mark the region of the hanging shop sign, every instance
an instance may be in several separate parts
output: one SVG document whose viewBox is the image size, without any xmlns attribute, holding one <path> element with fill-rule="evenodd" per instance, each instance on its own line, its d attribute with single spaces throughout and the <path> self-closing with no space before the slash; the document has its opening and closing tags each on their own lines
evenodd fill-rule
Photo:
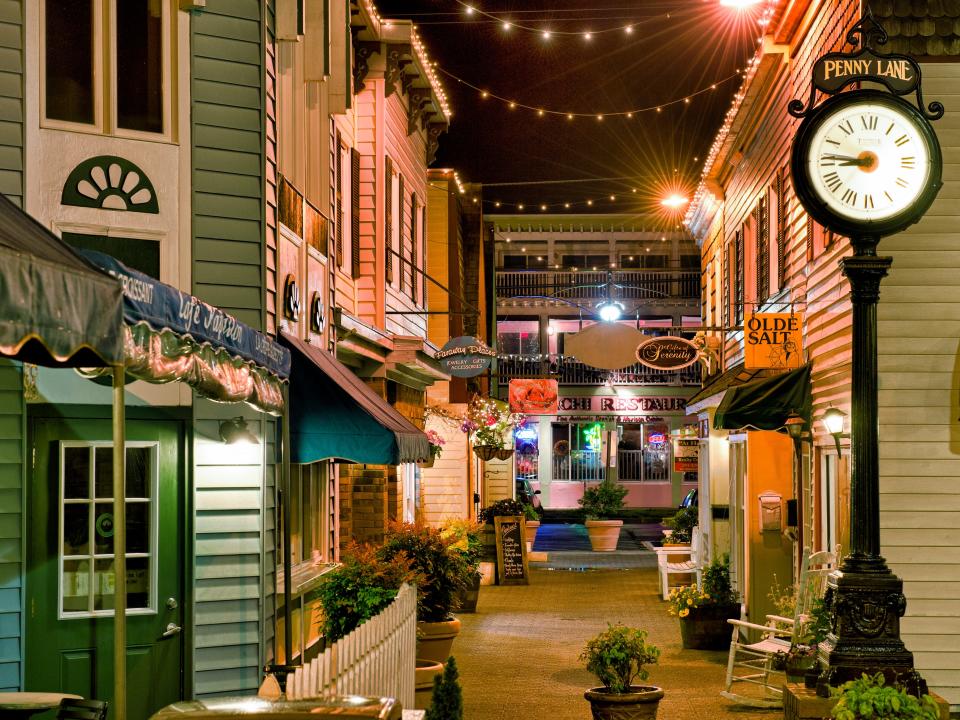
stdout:
<svg viewBox="0 0 960 720">
<path fill-rule="evenodd" d="M 700 441 L 695 438 L 673 438 L 674 472 L 694 472 L 698 471 L 699 453 L 699 447 Z"/>
<path fill-rule="evenodd" d="M 699 349 L 691 342 L 681 337 L 671 337 L 652 338 L 640 344 L 636 350 L 636 358 L 642 364 L 653 369 L 664 370 L 678 370 L 689 366 L 695 363 L 699 356 Z"/>
<path fill-rule="evenodd" d="M 511 412 L 530 415 L 556 415 L 558 411 L 558 381 L 554 379 L 514 379 L 509 381 L 509 403 Z"/>
<path fill-rule="evenodd" d="M 452 376 L 466 378 L 478 376 L 487 370 L 497 353 L 477 338 L 469 336 L 461 336 L 450 340 L 435 354 L 444 370 Z"/>
<path fill-rule="evenodd" d="M 628 397 L 624 398 L 613 396 L 584 396 L 580 397 L 561 397 L 558 402 L 558 409 L 560 414 L 569 414 L 618 415 L 622 414 L 641 415 L 656 413 L 684 414 L 686 409 L 686 399 L 682 397 L 646 396 Z"/>
<path fill-rule="evenodd" d="M 758 313 L 746 316 L 744 320 L 744 361 L 746 369 L 774 368 L 779 369 L 797 369 L 802 363 L 802 337 L 803 315 L 799 313 Z"/>
</svg>

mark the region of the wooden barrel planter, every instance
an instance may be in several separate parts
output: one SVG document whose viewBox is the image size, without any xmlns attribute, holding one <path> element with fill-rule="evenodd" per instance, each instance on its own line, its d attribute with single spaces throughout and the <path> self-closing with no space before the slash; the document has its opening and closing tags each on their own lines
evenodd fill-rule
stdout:
<svg viewBox="0 0 960 720">
<path fill-rule="evenodd" d="M 690 609 L 689 615 L 679 618 L 683 649 L 712 650 L 728 650 L 731 640 L 731 626 L 726 622 L 730 618 L 740 618 L 740 607 L 737 603 L 727 605 L 708 605 L 703 607 Z"/>
</svg>

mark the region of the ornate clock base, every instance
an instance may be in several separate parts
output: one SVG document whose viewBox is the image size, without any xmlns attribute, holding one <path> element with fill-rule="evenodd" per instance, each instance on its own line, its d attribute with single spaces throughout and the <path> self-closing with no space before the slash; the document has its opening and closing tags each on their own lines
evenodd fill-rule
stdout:
<svg viewBox="0 0 960 720">
<path fill-rule="evenodd" d="M 926 682 L 913 667 L 913 656 L 900 639 L 899 622 L 906 609 L 901 580 L 889 570 L 882 557 L 847 557 L 842 569 L 832 574 L 828 582 L 826 600 L 834 615 L 832 631 L 820 648 L 820 662 L 825 669 L 817 681 L 817 695 L 829 697 L 830 687 L 837 687 L 866 673 L 870 675 L 882 672 L 888 684 L 895 682 L 904 686 L 908 693 L 919 696 L 927 692 Z"/>
</svg>

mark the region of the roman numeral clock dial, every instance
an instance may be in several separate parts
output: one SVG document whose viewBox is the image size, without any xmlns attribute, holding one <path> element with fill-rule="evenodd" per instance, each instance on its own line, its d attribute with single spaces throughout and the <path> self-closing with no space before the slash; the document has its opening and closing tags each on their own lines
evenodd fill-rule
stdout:
<svg viewBox="0 0 960 720">
<path fill-rule="evenodd" d="M 941 162 L 939 146 L 928 123 L 912 105 L 889 94 L 875 91 L 861 91 L 838 95 L 825 102 L 801 127 L 795 142 L 792 166 L 798 190 L 810 212 L 821 224 L 847 235 L 868 233 L 880 235 L 899 230 L 913 222 L 927 209 L 940 184 Z"/>
</svg>

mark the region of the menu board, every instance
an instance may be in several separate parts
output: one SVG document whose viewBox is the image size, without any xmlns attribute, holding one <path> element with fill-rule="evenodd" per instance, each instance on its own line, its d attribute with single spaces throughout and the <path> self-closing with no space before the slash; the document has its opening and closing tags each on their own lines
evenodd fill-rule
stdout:
<svg viewBox="0 0 960 720">
<path fill-rule="evenodd" d="M 499 516 L 494 518 L 496 538 L 497 562 L 497 581 L 499 585 L 522 584 L 528 584 L 528 571 L 525 538 L 525 522 L 523 516 Z"/>
</svg>

